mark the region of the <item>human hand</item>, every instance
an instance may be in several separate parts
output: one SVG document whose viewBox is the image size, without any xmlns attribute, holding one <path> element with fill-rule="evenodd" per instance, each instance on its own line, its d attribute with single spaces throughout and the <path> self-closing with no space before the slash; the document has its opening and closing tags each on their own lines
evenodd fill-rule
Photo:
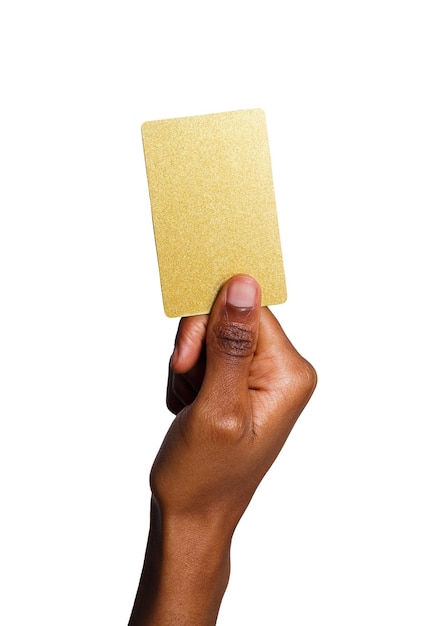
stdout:
<svg viewBox="0 0 448 626">
<path fill-rule="evenodd" d="M 210 517 L 222 525 L 222 531 L 232 532 L 262 478 L 277 456 L 294 424 L 313 392 L 317 381 L 315 370 L 294 348 L 269 309 L 260 307 L 261 293 L 258 283 L 248 275 L 234 276 L 225 284 L 217 298 L 210 316 L 189 317 L 181 320 L 171 361 L 166 404 L 177 415 L 163 443 L 152 470 L 151 483 L 154 497 L 164 512 L 187 518 L 198 515 Z"/>
</svg>

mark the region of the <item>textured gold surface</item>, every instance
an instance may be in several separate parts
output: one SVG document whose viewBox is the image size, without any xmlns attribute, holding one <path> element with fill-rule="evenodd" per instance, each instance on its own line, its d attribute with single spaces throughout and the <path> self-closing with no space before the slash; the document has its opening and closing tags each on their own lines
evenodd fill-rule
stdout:
<svg viewBox="0 0 448 626">
<path fill-rule="evenodd" d="M 226 279 L 237 273 L 249 273 L 262 285 L 263 305 L 279 304 L 286 300 L 286 288 L 278 227 L 266 123 L 263 110 L 256 109 L 147 122 L 141 125 L 156 245 L 165 313 L 170 317 L 208 313 L 219 289 Z"/>
</svg>

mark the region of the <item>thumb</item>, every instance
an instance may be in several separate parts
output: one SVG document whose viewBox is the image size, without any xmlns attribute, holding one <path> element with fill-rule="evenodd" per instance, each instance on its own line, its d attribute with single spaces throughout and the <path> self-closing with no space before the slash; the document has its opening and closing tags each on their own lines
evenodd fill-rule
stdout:
<svg viewBox="0 0 448 626">
<path fill-rule="evenodd" d="M 215 302 L 211 312 L 207 329 L 206 344 L 206 369 L 201 393 L 206 397 L 212 396 L 214 400 L 227 405 L 244 402 L 245 393 L 247 397 L 249 371 L 256 348 L 258 339 L 261 304 L 261 289 L 257 281 L 249 275 L 236 275 L 227 281 L 221 290 Z"/>
</svg>

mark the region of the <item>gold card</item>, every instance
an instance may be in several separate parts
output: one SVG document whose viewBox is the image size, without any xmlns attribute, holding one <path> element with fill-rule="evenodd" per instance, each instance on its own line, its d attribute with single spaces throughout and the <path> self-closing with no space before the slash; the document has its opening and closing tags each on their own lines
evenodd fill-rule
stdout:
<svg viewBox="0 0 448 626">
<path fill-rule="evenodd" d="M 286 300 L 286 287 L 276 209 L 267 131 L 264 111 L 255 109 L 146 122 L 141 126 L 164 309 L 168 317 L 188 316 L 209 312 L 221 286 L 232 275 L 243 273 L 253 275 L 262 287 L 262 305 L 280 304 Z"/>
</svg>

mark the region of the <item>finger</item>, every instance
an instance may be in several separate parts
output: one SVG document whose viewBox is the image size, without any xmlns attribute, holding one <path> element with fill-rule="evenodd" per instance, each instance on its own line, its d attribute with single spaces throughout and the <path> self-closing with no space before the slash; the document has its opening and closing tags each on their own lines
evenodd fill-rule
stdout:
<svg viewBox="0 0 448 626">
<path fill-rule="evenodd" d="M 203 349 L 198 360 L 195 364 L 192 369 L 184 374 L 176 373 L 170 366 L 169 370 L 166 401 L 170 411 L 176 414 L 183 408 L 194 401 L 202 384 L 205 367 L 205 354 Z"/>
<path fill-rule="evenodd" d="M 207 328 L 206 351 L 206 370 L 201 393 L 215 395 L 223 403 L 227 404 L 233 400 L 240 404 L 244 398 L 241 394 L 248 394 L 248 383 L 249 369 L 257 346 L 261 301 L 261 288 L 255 279 L 247 275 L 238 275 L 231 278 L 223 287 L 216 300 L 211 313 Z"/>
<path fill-rule="evenodd" d="M 166 405 L 170 412 L 176 415 L 184 408 L 185 404 L 176 389 L 178 385 L 177 378 L 179 375 L 175 374 L 175 373 L 170 366 L 169 370 L 167 387 L 166 400 Z"/>
<path fill-rule="evenodd" d="M 193 402 L 197 395 L 197 390 L 192 386 L 187 377 L 181 374 L 176 374 L 170 367 L 168 378 L 166 402 L 168 408 L 172 413 L 177 414 L 182 409 Z"/>
<path fill-rule="evenodd" d="M 170 365 L 175 372 L 180 373 L 185 373 L 191 370 L 200 357 L 205 340 L 208 317 L 208 315 L 197 315 L 199 316 L 186 317 L 181 319 L 175 341 L 175 345 L 173 353 L 171 357 Z"/>
</svg>

